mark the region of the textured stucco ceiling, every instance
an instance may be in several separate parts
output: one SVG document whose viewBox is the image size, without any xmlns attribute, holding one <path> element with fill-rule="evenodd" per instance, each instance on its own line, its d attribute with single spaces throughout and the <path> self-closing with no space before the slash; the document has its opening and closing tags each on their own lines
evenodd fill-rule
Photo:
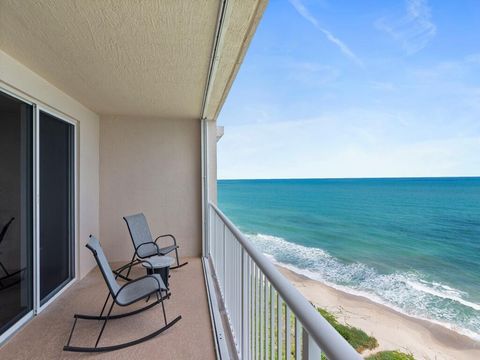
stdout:
<svg viewBox="0 0 480 360">
<path fill-rule="evenodd" d="M 198 118 L 201 114 L 203 96 L 208 73 L 220 2 L 216 0 L 169 1 L 145 0 L 141 1 L 129 0 L 56 0 L 0 0 L 0 48 L 68 94 L 99 114 L 154 116 L 174 118 Z M 228 46 L 221 56 L 224 65 L 215 81 L 211 100 L 208 105 L 209 113 L 215 114 L 222 103 L 240 55 L 258 7 L 262 0 L 232 0 L 232 6 L 238 10 L 231 13 Z"/>
</svg>

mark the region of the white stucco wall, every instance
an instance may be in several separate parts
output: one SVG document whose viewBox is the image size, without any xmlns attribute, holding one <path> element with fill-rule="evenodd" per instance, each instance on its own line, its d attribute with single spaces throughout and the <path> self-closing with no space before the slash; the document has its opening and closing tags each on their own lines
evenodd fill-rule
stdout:
<svg viewBox="0 0 480 360">
<path fill-rule="evenodd" d="M 90 252 L 84 246 L 90 234 L 99 234 L 99 119 L 98 115 L 91 111 L 81 104 L 26 67 L 4 52 L 0 50 L 0 87 L 16 93 L 31 101 L 38 103 L 61 114 L 64 114 L 78 122 L 76 143 L 77 149 L 77 217 L 76 221 L 77 225 L 76 247 L 77 261 L 77 275 L 81 278 L 87 274 L 94 266 L 94 260 Z"/>
<path fill-rule="evenodd" d="M 153 235 L 171 233 L 175 235 L 180 246 L 180 256 L 201 256 L 201 179 L 200 120 L 165 119 L 124 116 L 102 116 L 100 122 L 100 213 L 101 241 L 110 261 L 125 261 L 131 258 L 134 251 L 123 216 L 141 212 L 145 213 Z"/>
</svg>

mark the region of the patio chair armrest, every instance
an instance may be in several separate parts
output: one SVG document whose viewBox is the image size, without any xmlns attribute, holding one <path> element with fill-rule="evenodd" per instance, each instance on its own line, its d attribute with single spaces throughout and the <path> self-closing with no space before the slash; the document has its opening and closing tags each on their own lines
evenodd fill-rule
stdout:
<svg viewBox="0 0 480 360">
<path fill-rule="evenodd" d="M 170 237 L 173 241 L 173 243 L 176 247 L 177 245 L 176 238 L 171 234 L 164 234 L 159 236 L 155 239 L 155 243 L 157 243 L 157 241 L 161 238 Z"/>
<path fill-rule="evenodd" d="M 158 244 L 156 244 L 156 242 L 151 241 L 153 242 L 146 242 L 141 244 L 137 247 L 135 249 L 135 255 L 140 257 L 138 253 L 138 251 L 142 246 L 147 245 L 154 245 L 156 247 L 157 251 L 157 255 L 160 254 L 160 250 Z"/>
<path fill-rule="evenodd" d="M 132 267 L 133 267 L 140 264 L 144 263 L 148 264 L 150 268 L 154 268 L 153 267 L 152 263 L 147 260 L 138 260 L 137 258 L 137 262 L 133 264 L 132 263 Z M 136 278 L 135 280 L 137 280 Z"/>
<path fill-rule="evenodd" d="M 120 273 L 121 274 L 124 271 L 129 268 L 133 268 L 133 267 L 143 263 L 149 264 L 150 268 L 153 268 L 152 264 L 147 260 L 141 260 L 137 258 L 135 262 L 131 263 L 128 263 L 119 268 L 114 271 L 115 276 L 116 274 L 115 278 L 116 280 L 119 276 L 121 277 Z"/>
</svg>

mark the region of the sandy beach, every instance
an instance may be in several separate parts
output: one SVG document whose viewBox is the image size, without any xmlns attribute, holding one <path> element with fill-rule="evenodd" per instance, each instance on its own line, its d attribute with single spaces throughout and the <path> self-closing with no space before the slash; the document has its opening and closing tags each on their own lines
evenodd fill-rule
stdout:
<svg viewBox="0 0 480 360">
<path fill-rule="evenodd" d="M 398 350 L 413 354 L 416 359 L 447 359 L 452 360 L 471 359 L 480 359 L 480 343 L 466 336 L 457 333 L 440 325 L 408 316 L 363 297 L 349 294 L 308 278 L 283 267 L 279 267 L 280 271 L 290 280 L 307 299 L 317 306 L 324 308 L 336 315 L 340 322 L 360 328 L 378 340 L 380 346 L 372 352 L 384 350 Z M 364 357 L 370 352 L 363 352 Z"/>
</svg>

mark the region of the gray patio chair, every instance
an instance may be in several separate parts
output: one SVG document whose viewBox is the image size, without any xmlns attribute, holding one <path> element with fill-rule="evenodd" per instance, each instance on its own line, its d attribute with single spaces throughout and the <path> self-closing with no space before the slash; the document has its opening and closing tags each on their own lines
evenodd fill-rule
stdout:
<svg viewBox="0 0 480 360">
<path fill-rule="evenodd" d="M 127 264 L 115 270 L 114 273 L 125 280 L 130 280 L 128 277 L 132 266 L 142 259 L 146 259 L 153 256 L 164 256 L 174 251 L 175 251 L 177 265 L 169 269 L 175 269 L 187 265 L 188 261 L 181 264 L 180 265 L 178 251 L 179 246 L 177 245 L 176 238 L 171 234 L 166 234 L 158 236 L 154 241 L 146 219 L 143 213 L 133 215 L 123 217 L 128 228 L 134 248 L 134 253 L 130 262 Z M 171 238 L 173 244 L 161 248 L 157 243 L 158 240 L 164 238 Z M 126 277 L 121 273 L 128 268 L 128 270 Z"/>
<path fill-rule="evenodd" d="M 91 250 L 100 269 L 108 288 L 108 295 L 99 316 L 75 314 L 74 321 L 67 344 L 63 349 L 64 351 L 81 352 L 103 352 L 116 350 L 135 345 L 150 339 L 158 335 L 169 328 L 181 319 L 181 316 L 176 317 L 173 321 L 167 322 L 163 294 L 167 290 L 160 276 L 156 274 L 144 276 L 126 283 L 121 287 L 116 280 L 99 242 L 94 236 L 90 235 L 90 239 L 86 247 Z M 106 325 L 108 321 L 134 315 L 149 309 L 158 304 L 162 305 L 163 316 L 165 325 L 159 329 L 141 338 L 125 343 L 108 346 L 98 346 L 100 340 Z M 102 320 L 104 321 L 94 347 L 87 347 L 71 346 L 70 344 L 75 328 L 78 319 L 93 320 Z M 149 305 L 133 311 L 126 313 L 111 315 L 112 310 L 115 304 L 124 307 L 137 302 L 143 299 L 148 299 L 152 295 L 156 296 L 157 300 Z M 112 302 L 106 316 L 102 316 L 111 296 Z"/>
</svg>

